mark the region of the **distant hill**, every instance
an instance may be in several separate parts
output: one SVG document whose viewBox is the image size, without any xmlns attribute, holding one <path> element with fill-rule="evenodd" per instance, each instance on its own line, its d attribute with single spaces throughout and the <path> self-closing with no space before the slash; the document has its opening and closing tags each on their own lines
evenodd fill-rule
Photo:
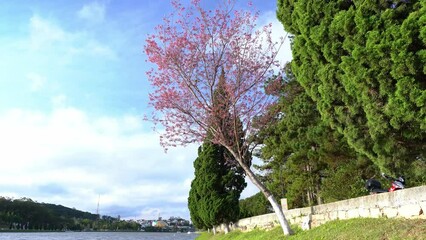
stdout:
<svg viewBox="0 0 426 240">
<path fill-rule="evenodd" d="M 0 230 L 78 230 L 118 230 L 138 230 L 140 226 L 133 222 L 121 221 L 118 219 L 107 216 L 102 216 L 102 218 L 95 214 L 78 210 L 60 205 L 45 203 L 38 203 L 29 198 L 13 199 L 4 197 L 0 197 Z"/>
</svg>

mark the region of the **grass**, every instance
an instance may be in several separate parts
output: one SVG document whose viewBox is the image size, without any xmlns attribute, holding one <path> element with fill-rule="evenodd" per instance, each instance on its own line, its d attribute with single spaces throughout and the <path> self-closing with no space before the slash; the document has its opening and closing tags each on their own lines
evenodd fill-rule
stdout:
<svg viewBox="0 0 426 240">
<path fill-rule="evenodd" d="M 294 227 L 295 231 L 294 235 L 287 237 L 283 236 L 281 228 L 279 227 L 269 231 L 257 230 L 257 229 L 250 232 L 243 233 L 239 231 L 235 231 L 225 235 L 223 234 L 212 235 L 211 233 L 203 233 L 195 240 L 294 240 L 317 239 L 325 240 L 329 239 L 336 240 L 357 240 L 361 239 L 400 240 L 426 239 L 426 219 L 414 219 L 410 220 L 406 219 L 369 218 L 356 218 L 358 219 L 340 220 L 333 221 L 307 231 L 303 231 Z"/>
</svg>

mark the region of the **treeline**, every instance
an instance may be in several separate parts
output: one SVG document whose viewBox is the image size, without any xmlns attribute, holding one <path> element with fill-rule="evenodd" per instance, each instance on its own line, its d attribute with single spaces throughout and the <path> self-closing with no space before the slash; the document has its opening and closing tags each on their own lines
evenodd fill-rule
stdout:
<svg viewBox="0 0 426 240">
<path fill-rule="evenodd" d="M 0 197 L 0 230 L 22 230 L 45 231 L 59 231 L 70 230 L 74 231 L 93 230 L 140 230 L 140 225 L 135 222 L 121 221 L 119 219 L 107 216 L 102 216 L 100 219 L 98 215 L 58 205 L 36 202 L 28 198 L 15 199 Z"/>
</svg>

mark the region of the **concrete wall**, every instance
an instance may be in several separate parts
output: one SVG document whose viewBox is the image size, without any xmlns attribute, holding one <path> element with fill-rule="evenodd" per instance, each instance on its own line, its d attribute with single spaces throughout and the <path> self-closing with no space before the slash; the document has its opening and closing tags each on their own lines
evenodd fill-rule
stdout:
<svg viewBox="0 0 426 240">
<path fill-rule="evenodd" d="M 376 194 L 325 204 L 310 207 L 288 210 L 284 210 L 284 214 L 290 223 L 300 225 L 304 229 L 315 227 L 332 220 L 341 219 L 346 219 L 362 217 L 385 217 L 392 218 L 396 217 L 411 218 L 421 218 L 426 219 L 425 213 L 426 209 L 426 186 L 409 188 L 395 192 Z M 243 231 L 249 231 L 256 228 L 268 229 L 279 225 L 278 221 L 274 213 L 238 220 L 235 224 L 231 225 L 231 229 L 239 229 Z M 224 227 L 222 225 L 216 229 L 223 232 Z"/>
</svg>

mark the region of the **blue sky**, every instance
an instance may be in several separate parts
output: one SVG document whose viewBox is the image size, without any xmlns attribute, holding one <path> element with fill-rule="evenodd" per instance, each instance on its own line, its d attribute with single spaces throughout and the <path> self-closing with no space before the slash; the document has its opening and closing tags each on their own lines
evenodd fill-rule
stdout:
<svg viewBox="0 0 426 240">
<path fill-rule="evenodd" d="M 151 123 L 143 121 L 143 116 L 151 111 L 148 107 L 148 95 L 150 88 L 145 73 L 150 67 L 142 50 L 145 39 L 171 10 L 170 1 L 162 0 L 49 1 L 17 1 L 0 1 L 0 142 L 2 150 L 0 154 L 0 195 L 14 198 L 29 197 L 36 201 L 60 204 L 95 213 L 99 195 L 101 214 L 131 218 L 150 218 L 176 216 L 188 218 L 187 197 L 193 174 L 192 162 L 196 157 L 197 145 L 171 149 L 166 154 L 160 146 L 158 134 L 153 132 Z M 274 22 L 274 35 L 279 36 L 285 35 L 281 26 L 275 19 L 275 1 L 257 1 L 252 2 L 261 13 L 260 24 Z M 287 44 L 279 58 L 284 62 L 292 58 Z M 251 185 L 242 196 L 248 196 L 257 191 Z M 246 6 L 246 1 L 239 0 L 237 7 Z"/>
</svg>

